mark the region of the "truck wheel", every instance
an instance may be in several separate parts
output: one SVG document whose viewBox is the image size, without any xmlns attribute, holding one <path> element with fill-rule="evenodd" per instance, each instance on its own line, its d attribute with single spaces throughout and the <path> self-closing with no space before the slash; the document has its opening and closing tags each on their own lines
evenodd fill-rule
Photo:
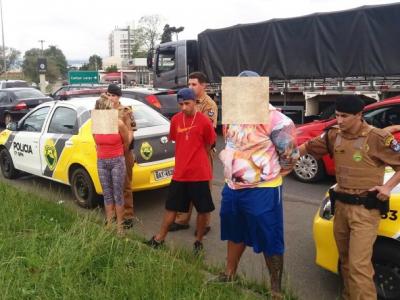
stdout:
<svg viewBox="0 0 400 300">
<path fill-rule="evenodd" d="M 80 167 L 74 170 L 71 176 L 70 180 L 72 192 L 78 205 L 85 208 L 92 208 L 96 207 L 99 203 L 98 199 L 99 197 L 95 190 L 94 185 L 89 175 L 85 169 Z"/>
<path fill-rule="evenodd" d="M 378 241 L 374 244 L 374 249 L 372 261 L 374 266 L 375 272 L 374 279 L 379 299 L 392 300 L 396 299 L 400 299 L 400 246 L 395 242 L 385 241 Z"/>
<path fill-rule="evenodd" d="M 0 165 L 3 176 L 8 179 L 14 179 L 18 177 L 19 172 L 14 166 L 11 156 L 8 151 L 7 149 L 2 149 L 0 152 Z"/>
<path fill-rule="evenodd" d="M 323 161 L 315 159 L 311 154 L 307 154 L 299 158 L 295 165 L 293 173 L 296 179 L 302 182 L 309 183 L 316 182 L 320 180 L 325 177 L 325 171 Z"/>
</svg>

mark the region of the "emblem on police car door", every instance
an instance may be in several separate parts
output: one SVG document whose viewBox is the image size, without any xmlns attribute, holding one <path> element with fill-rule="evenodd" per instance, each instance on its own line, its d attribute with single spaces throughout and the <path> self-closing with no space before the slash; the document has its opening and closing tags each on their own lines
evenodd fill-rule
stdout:
<svg viewBox="0 0 400 300">
<path fill-rule="evenodd" d="M 144 160 L 148 160 L 152 157 L 153 153 L 153 149 L 151 145 L 147 142 L 143 142 L 145 143 L 142 143 L 140 150 L 141 155 Z"/>
<path fill-rule="evenodd" d="M 50 140 L 47 140 L 45 145 L 44 148 L 44 154 L 46 162 L 50 170 L 53 171 L 55 168 L 57 164 L 58 158 L 57 151 L 54 144 L 53 140 L 49 139 Z"/>
<path fill-rule="evenodd" d="M 163 145 L 164 144 L 168 143 L 168 138 L 166 136 L 162 136 L 164 137 L 161 137 L 160 141 Z"/>
</svg>

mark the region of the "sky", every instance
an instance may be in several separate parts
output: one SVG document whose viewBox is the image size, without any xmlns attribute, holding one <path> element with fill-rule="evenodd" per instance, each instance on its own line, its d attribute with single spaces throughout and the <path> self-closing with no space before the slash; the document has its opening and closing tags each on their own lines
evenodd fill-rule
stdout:
<svg viewBox="0 0 400 300">
<path fill-rule="evenodd" d="M 18 49 L 22 53 L 21 58 L 26 50 L 33 48 L 40 48 L 39 40 L 44 40 L 44 48 L 50 45 L 55 45 L 61 49 L 69 60 L 87 60 L 91 55 L 96 54 L 106 58 L 108 54 L 108 36 L 115 27 L 125 27 L 133 22 L 137 24 L 138 20 L 143 16 L 157 14 L 163 18 L 164 22 L 176 27 L 185 26 L 184 31 L 179 34 L 179 39 L 197 39 L 197 34 L 207 29 L 216 29 L 241 24 L 258 22 L 276 18 L 285 18 L 306 15 L 311 13 L 343 10 L 361 6 L 392 3 L 397 1 L 371 0 L 222 0 L 200 0 L 192 1 L 158 0 L 145 1 L 129 0 L 115 0 L 111 1 L 95 0 L 0 0 L 2 2 L 5 46 Z"/>
</svg>

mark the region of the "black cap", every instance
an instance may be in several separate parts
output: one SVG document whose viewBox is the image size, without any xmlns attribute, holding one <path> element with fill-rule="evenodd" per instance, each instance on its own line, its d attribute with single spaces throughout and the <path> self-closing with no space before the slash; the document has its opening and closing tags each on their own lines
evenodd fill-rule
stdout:
<svg viewBox="0 0 400 300">
<path fill-rule="evenodd" d="M 339 112 L 352 114 L 356 114 L 363 111 L 365 104 L 363 100 L 359 97 L 355 95 L 341 95 L 343 96 L 339 96 L 336 100 L 335 106 L 335 110 Z"/>
<path fill-rule="evenodd" d="M 121 96 L 122 94 L 121 88 L 118 85 L 114 84 L 110 84 L 108 87 L 107 92 L 111 94 L 118 95 L 116 96 Z"/>
</svg>

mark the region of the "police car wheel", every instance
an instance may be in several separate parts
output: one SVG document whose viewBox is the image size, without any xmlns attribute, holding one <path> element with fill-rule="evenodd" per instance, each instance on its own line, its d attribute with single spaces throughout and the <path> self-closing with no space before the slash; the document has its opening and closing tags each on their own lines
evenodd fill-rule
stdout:
<svg viewBox="0 0 400 300">
<path fill-rule="evenodd" d="M 3 176 L 8 179 L 14 179 L 18 176 L 18 172 L 19 173 L 17 169 L 15 169 L 12 159 L 7 149 L 4 149 L 0 151 L 0 165 Z"/>
<path fill-rule="evenodd" d="M 307 154 L 299 158 L 295 165 L 293 173 L 296 179 L 300 181 L 305 183 L 309 183 L 316 182 L 322 179 L 325 175 L 325 170 L 324 165 L 322 160 L 317 160 L 311 154 Z"/>
<path fill-rule="evenodd" d="M 393 242 L 385 241 L 377 241 L 374 247 L 374 251 L 372 261 L 374 266 L 375 272 L 374 279 L 377 291 L 378 298 L 388 300 L 400 299 L 400 246 Z"/>
<path fill-rule="evenodd" d="M 86 208 L 95 208 L 98 204 L 98 196 L 95 190 L 94 185 L 87 171 L 82 168 L 78 168 L 73 171 L 71 178 L 71 188 L 74 195 L 76 201 L 79 206 Z"/>
</svg>

